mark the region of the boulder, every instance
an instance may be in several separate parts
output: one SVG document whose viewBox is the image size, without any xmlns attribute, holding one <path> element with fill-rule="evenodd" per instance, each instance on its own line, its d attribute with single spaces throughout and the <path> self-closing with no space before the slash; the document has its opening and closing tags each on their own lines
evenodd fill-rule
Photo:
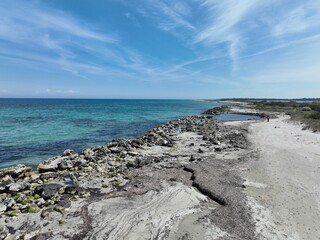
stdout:
<svg viewBox="0 0 320 240">
<path fill-rule="evenodd" d="M 21 181 L 23 182 L 19 182 L 11 184 L 9 188 L 9 192 L 16 193 L 29 188 L 30 187 L 30 183 L 29 183 L 25 181 Z"/>
<path fill-rule="evenodd" d="M 2 178 L 2 180 L 0 184 L 0 193 L 6 192 L 9 188 L 14 182 L 13 178 L 9 175 L 6 175 L 6 176 Z"/>
<path fill-rule="evenodd" d="M 18 165 L 14 167 L 5 168 L 0 170 L 0 178 L 2 178 L 6 176 L 7 175 L 9 175 L 14 178 L 21 177 L 25 176 L 24 175 L 24 173 L 32 171 L 32 167 L 21 164 Z"/>
<path fill-rule="evenodd" d="M 39 172 L 49 172 L 56 171 L 58 170 L 58 166 L 61 162 L 63 159 L 63 158 L 59 156 L 57 157 L 50 158 L 39 164 L 38 167 Z"/>
<path fill-rule="evenodd" d="M 48 183 L 50 184 L 45 184 L 37 186 L 34 191 L 37 195 L 38 194 L 45 199 L 51 199 L 49 198 L 53 197 L 58 194 L 59 190 L 63 187 L 63 185 L 55 183 Z"/>
<path fill-rule="evenodd" d="M 10 208 L 14 206 L 15 204 L 16 206 L 16 201 L 12 198 L 6 198 L 3 202 L 4 205 L 8 208 Z"/>
<path fill-rule="evenodd" d="M 81 195 L 85 193 L 85 190 L 81 187 L 74 185 L 69 185 L 65 187 L 65 193 L 68 194 L 77 195 Z"/>
</svg>

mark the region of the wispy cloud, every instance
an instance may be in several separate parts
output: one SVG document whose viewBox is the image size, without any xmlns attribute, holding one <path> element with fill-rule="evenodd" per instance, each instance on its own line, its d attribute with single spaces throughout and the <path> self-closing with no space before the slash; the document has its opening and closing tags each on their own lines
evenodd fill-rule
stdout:
<svg viewBox="0 0 320 240">
<path fill-rule="evenodd" d="M 309 30 L 313 30 L 320 27 L 320 6 L 314 1 L 305 1 L 304 3 L 297 6 L 295 6 L 291 9 L 285 11 L 280 15 L 273 18 L 269 20 L 270 25 L 272 32 L 275 36 L 281 36 L 289 34 L 304 33 Z"/>
</svg>

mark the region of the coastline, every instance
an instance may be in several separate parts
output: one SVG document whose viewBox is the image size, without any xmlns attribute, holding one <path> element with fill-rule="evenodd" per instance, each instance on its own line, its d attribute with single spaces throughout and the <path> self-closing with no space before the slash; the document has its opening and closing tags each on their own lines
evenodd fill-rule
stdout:
<svg viewBox="0 0 320 240">
<path fill-rule="evenodd" d="M 266 233 L 261 233 L 258 222 L 269 227 L 270 232 L 278 232 L 277 228 L 272 225 L 270 219 L 257 219 L 260 215 L 255 212 L 261 203 L 253 202 L 255 189 L 259 184 L 248 180 L 250 168 L 260 156 L 252 136 L 252 125 L 267 124 L 261 120 L 229 122 L 219 122 L 207 116 L 191 116 L 172 121 L 151 130 L 140 138 L 130 140 L 124 139 L 115 140 L 108 145 L 87 149 L 79 153 L 67 149 L 62 156 L 49 159 L 38 166 L 39 172 L 35 172 L 26 166 L 5 171 L 0 170 L 2 192 L 0 206 L 1 215 L 0 222 L 0 235 L 12 239 L 21 236 L 28 239 L 165 239 L 273 239 Z"/>
</svg>

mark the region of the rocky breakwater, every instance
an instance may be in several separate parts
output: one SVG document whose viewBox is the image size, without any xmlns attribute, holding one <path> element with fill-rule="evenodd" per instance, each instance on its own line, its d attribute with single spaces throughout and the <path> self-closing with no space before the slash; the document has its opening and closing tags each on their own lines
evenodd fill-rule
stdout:
<svg viewBox="0 0 320 240">
<path fill-rule="evenodd" d="M 90 204 L 105 199 L 142 194 L 152 190 L 161 190 L 161 181 L 179 181 L 191 186 L 193 181 L 188 179 L 196 176 L 203 165 L 195 167 L 198 162 L 215 154 L 219 154 L 236 149 L 244 149 L 248 146 L 244 131 L 228 126 L 224 126 L 209 117 L 192 116 L 172 121 L 153 129 L 138 139 L 116 139 L 107 145 L 86 149 L 78 153 L 71 150 L 65 150 L 62 155 L 47 159 L 38 165 L 37 169 L 33 170 L 30 166 L 21 165 L 0 170 L 0 239 L 82 239 L 95 230 L 94 220 L 88 211 Z M 184 133 L 194 133 L 202 137 L 195 145 L 193 137 L 188 140 L 186 149 L 178 149 L 182 140 L 177 137 Z M 193 185 L 204 193 L 210 191 L 200 182 Z M 162 176 L 145 179 L 151 174 L 155 174 L 160 169 L 166 169 Z M 224 204 L 223 196 L 210 193 L 208 196 L 213 200 L 219 199 Z M 174 156 L 169 155 L 175 151 L 179 153 Z M 232 219 L 232 212 L 227 216 Z M 219 190 L 225 186 L 220 184 Z M 160 151 L 154 152 L 155 147 Z M 244 218 L 243 222 L 250 221 Z M 174 169 L 170 173 L 169 168 Z"/>
</svg>

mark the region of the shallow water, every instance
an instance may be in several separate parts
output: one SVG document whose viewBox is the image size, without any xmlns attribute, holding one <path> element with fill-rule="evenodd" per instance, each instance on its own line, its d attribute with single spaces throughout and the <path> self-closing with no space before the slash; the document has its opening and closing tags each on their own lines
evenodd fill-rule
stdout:
<svg viewBox="0 0 320 240">
<path fill-rule="evenodd" d="M 205 110 L 219 105 L 218 103 L 210 102 L 201 102 L 189 100 L 118 100 L 44 99 L 0 99 L 0 167 L 8 166 L 20 163 L 36 164 L 50 156 L 61 154 L 64 149 L 73 149 L 77 151 L 89 147 L 105 144 L 116 138 L 131 138 L 139 136 L 152 128 L 171 120 L 181 117 L 191 115 L 199 115 Z"/>
</svg>

